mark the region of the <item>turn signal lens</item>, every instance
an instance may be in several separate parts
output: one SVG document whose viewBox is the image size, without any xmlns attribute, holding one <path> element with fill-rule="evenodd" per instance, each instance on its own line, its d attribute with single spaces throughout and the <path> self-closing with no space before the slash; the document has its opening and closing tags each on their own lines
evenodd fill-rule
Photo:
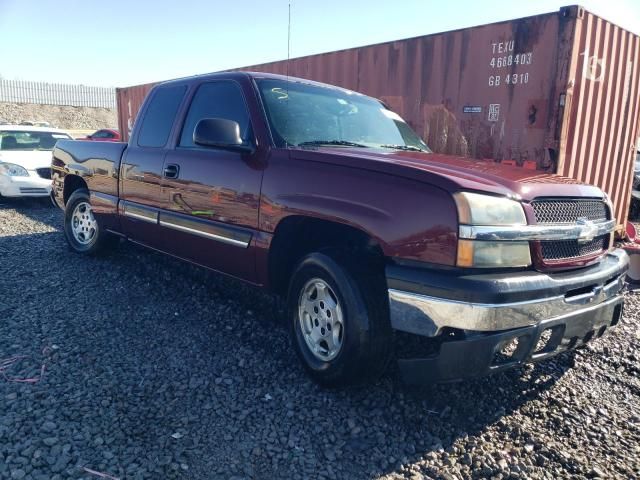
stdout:
<svg viewBox="0 0 640 480">
<path fill-rule="evenodd" d="M 473 266 L 474 244 L 476 242 L 469 240 L 459 240 L 458 244 L 457 265 L 461 267 L 469 267 Z"/>
<path fill-rule="evenodd" d="M 513 267 L 522 267 L 529 266 L 531 262 L 530 250 L 528 242 L 497 242 L 468 240 L 460 239 L 458 243 L 457 265 L 461 267 L 488 268 Z"/>
</svg>

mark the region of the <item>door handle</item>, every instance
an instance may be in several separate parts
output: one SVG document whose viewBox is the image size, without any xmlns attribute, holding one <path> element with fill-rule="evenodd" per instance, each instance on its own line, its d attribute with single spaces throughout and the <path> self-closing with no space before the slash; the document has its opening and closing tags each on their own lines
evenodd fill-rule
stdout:
<svg viewBox="0 0 640 480">
<path fill-rule="evenodd" d="M 169 164 L 164 167 L 164 172 L 163 170 L 164 177 L 173 179 L 178 178 L 179 174 L 179 166 L 175 164 Z"/>
</svg>

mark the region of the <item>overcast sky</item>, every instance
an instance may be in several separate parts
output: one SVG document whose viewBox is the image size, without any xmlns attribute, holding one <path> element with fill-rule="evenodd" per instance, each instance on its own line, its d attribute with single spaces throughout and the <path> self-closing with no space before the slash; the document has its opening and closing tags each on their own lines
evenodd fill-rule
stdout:
<svg viewBox="0 0 640 480">
<path fill-rule="evenodd" d="M 283 59 L 287 56 L 287 30 L 288 0 L 226 0 L 185 0 L 166 2 L 159 0 L 110 0 L 102 3 L 80 0 L 0 0 L 0 74 L 3 78 L 105 86 L 125 86 Z M 554 11 L 571 2 L 547 0 L 526 1 L 522 0 L 292 0 L 291 55 L 295 57 L 427 34 Z M 591 11 L 635 33 L 640 33 L 640 0 L 584 0 L 580 3 Z"/>
</svg>

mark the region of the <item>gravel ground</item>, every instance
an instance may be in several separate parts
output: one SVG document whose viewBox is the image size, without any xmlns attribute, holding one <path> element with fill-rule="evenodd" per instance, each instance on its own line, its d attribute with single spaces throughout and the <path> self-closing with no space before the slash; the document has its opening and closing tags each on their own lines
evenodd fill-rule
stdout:
<svg viewBox="0 0 640 480">
<path fill-rule="evenodd" d="M 53 105 L 46 105 L 22 103 L 6 103 L 0 102 L 0 120 L 12 123 L 19 123 L 23 121 L 48 121 L 52 127 L 67 129 L 84 129 L 117 128 L 117 114 L 116 109 L 82 107 Z"/>
<path fill-rule="evenodd" d="M 557 357 L 552 361 L 478 381 L 420 389 L 403 386 L 393 372 L 374 385 L 338 391 L 321 390 L 306 378 L 288 343 L 275 300 L 234 282 L 129 244 L 105 258 L 89 259 L 68 252 L 61 231 L 61 212 L 41 202 L 5 202 L 0 207 L 0 383 L 0 479 L 97 479 L 99 473 L 122 479 L 206 479 L 409 478 L 635 478 L 640 476 L 640 343 L 639 324 L 640 293 L 628 292 L 625 317 L 617 330 L 577 352 Z"/>
</svg>

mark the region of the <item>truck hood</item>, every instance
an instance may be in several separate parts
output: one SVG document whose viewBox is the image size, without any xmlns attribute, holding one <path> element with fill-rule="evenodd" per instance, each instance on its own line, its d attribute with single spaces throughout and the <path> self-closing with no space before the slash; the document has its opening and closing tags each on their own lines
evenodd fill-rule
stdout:
<svg viewBox="0 0 640 480">
<path fill-rule="evenodd" d="M 332 147 L 322 147 L 312 150 L 302 149 L 294 151 L 293 156 L 299 156 L 311 160 L 344 165 L 396 175 L 429 183 L 451 191 L 470 190 L 509 196 L 519 196 L 526 201 L 537 197 L 560 196 L 589 197 L 602 197 L 603 193 L 599 188 L 562 176 L 505 165 L 489 160 L 478 160 L 432 153 L 410 152 L 394 150 Z"/>
<path fill-rule="evenodd" d="M 35 150 L 21 151 L 0 151 L 0 163 L 9 163 L 16 164 L 28 170 L 34 170 L 38 168 L 43 168 L 50 167 L 51 165 L 52 152 L 44 150 Z"/>
</svg>

